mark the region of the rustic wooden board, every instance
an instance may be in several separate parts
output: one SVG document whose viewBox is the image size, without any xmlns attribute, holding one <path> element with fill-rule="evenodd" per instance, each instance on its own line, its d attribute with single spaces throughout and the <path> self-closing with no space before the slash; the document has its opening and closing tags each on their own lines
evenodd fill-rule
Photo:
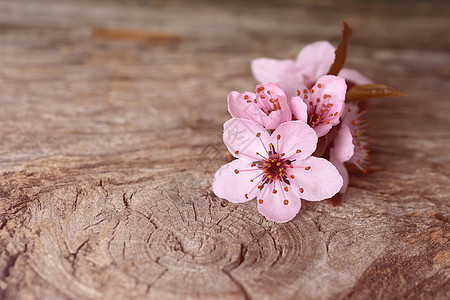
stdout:
<svg viewBox="0 0 450 300">
<path fill-rule="evenodd" d="M 450 130 L 450 67 L 449 2 L 376 1 L 314 1 L 250 4 L 230 3 L 143 1 L 121 2 L 31 1 L 0 1 L 0 299 L 178 299 L 182 298 L 251 299 L 370 299 L 448 299 L 450 268 L 449 226 Z M 352 175 L 348 192 L 342 197 L 342 205 L 334 207 L 328 202 L 304 203 L 299 215 L 288 224 L 275 224 L 258 215 L 255 202 L 237 205 L 215 197 L 210 188 L 215 169 L 226 162 L 221 135 L 222 123 L 229 118 L 225 99 L 230 90 L 252 90 L 255 84 L 249 69 L 250 59 L 262 56 L 284 58 L 295 54 L 306 44 L 319 39 L 339 40 L 341 19 L 350 23 L 355 29 L 347 65 L 358 69 L 377 82 L 389 84 L 411 95 L 407 98 L 375 99 L 371 103 L 372 162 L 382 170 L 368 175 Z"/>
</svg>

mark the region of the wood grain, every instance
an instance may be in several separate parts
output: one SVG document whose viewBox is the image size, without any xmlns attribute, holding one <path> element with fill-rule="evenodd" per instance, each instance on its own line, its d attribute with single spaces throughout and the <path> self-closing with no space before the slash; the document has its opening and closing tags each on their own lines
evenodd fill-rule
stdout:
<svg viewBox="0 0 450 300">
<path fill-rule="evenodd" d="M 84 1 L 1 1 L 0 11 L 0 299 L 422 299 L 448 299 L 450 268 L 449 225 L 450 167 L 450 85 L 449 2 L 363 1 L 292 1 L 275 4 L 263 1 L 257 3 L 182 1 L 83 2 Z M 229 91 L 253 90 L 255 85 L 249 66 L 252 58 L 264 56 L 283 58 L 295 55 L 309 42 L 326 38 L 336 45 L 340 36 L 342 19 L 354 27 L 346 66 L 356 68 L 376 82 L 385 83 L 410 95 L 406 98 L 371 99 L 372 162 L 381 170 L 367 175 L 352 175 L 349 189 L 336 208 L 326 201 L 304 204 L 297 218 L 286 224 L 271 223 L 258 213 L 255 202 L 236 205 L 216 197 L 210 189 L 215 170 L 227 161 L 221 137 L 222 123 L 227 120 L 226 97 Z"/>
</svg>

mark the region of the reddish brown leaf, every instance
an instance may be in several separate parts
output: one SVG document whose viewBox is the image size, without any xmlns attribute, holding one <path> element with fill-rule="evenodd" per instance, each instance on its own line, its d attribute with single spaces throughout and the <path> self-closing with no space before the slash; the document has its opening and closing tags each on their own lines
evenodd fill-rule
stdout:
<svg viewBox="0 0 450 300">
<path fill-rule="evenodd" d="M 225 155 L 228 160 L 228 161 L 232 161 L 234 158 L 232 154 L 228 151 L 225 153 Z"/>
<path fill-rule="evenodd" d="M 345 22 L 343 22 L 343 29 L 341 39 L 335 51 L 335 59 L 328 72 L 327 75 L 334 75 L 336 76 L 342 68 L 345 62 L 347 53 L 347 43 L 353 32 L 350 26 Z"/>
<path fill-rule="evenodd" d="M 401 96 L 403 97 L 407 95 L 392 88 L 385 85 L 379 84 L 366 84 L 364 85 L 360 85 L 354 86 L 347 91 L 346 97 L 346 101 L 348 102 L 362 100 L 375 97 Z"/>
</svg>

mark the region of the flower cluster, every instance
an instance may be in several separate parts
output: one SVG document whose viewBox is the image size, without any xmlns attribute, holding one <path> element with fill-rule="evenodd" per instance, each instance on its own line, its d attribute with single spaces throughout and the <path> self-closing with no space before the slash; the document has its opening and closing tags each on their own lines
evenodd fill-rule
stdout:
<svg viewBox="0 0 450 300">
<path fill-rule="evenodd" d="M 343 39 L 336 49 L 328 42 L 320 41 L 308 45 L 300 51 L 296 60 L 279 60 L 268 58 L 259 58 L 252 61 L 251 67 L 254 77 L 260 84 L 256 86 L 255 92 L 231 92 L 228 97 L 228 109 L 232 118 L 225 122 L 223 140 L 231 155 L 236 159 L 223 166 L 216 172 L 213 184 L 213 190 L 216 195 L 236 203 L 257 199 L 258 211 L 268 219 L 277 222 L 287 222 L 296 216 L 301 206 L 301 200 L 318 201 L 330 198 L 340 192 L 345 192 L 348 184 L 348 173 L 346 165 L 352 164 L 365 173 L 369 164 L 368 138 L 365 134 L 367 124 L 363 118 L 365 112 L 360 109 L 363 100 L 373 96 L 384 96 L 401 94 L 382 85 L 372 85 L 370 80 L 355 70 L 342 68 L 346 53 L 346 40 L 352 30 L 344 23 Z"/>
</svg>

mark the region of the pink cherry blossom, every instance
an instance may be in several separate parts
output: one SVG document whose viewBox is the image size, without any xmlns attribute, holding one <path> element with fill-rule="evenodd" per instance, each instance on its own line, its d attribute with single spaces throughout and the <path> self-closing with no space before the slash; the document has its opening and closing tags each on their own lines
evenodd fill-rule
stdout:
<svg viewBox="0 0 450 300">
<path fill-rule="evenodd" d="M 340 191 L 341 193 L 345 193 L 348 185 L 349 177 L 348 172 L 343 162 L 352 163 L 362 171 L 366 173 L 366 168 L 370 165 L 369 158 L 369 151 L 368 147 L 369 143 L 368 136 L 364 134 L 367 128 L 367 124 L 362 117 L 366 111 L 360 112 L 357 104 L 353 102 L 347 104 L 342 117 L 342 124 L 333 146 L 330 151 L 330 160 L 336 167 L 343 178 L 343 185 Z"/>
<path fill-rule="evenodd" d="M 276 84 L 272 83 L 264 83 L 256 87 L 256 94 L 249 92 L 239 93 L 235 91 L 231 92 L 228 97 L 228 109 L 232 117 L 238 117 L 252 120 L 267 129 L 275 129 L 282 123 L 292 120 L 292 114 L 289 108 L 285 92 Z"/>
<path fill-rule="evenodd" d="M 281 124 L 271 135 L 261 126 L 253 121 L 240 118 L 233 118 L 224 124 L 224 141 L 228 149 L 237 159 L 223 166 L 216 172 L 213 184 L 213 190 L 216 195 L 231 202 L 239 203 L 248 201 L 256 197 L 258 201 L 258 209 L 260 213 L 270 220 L 277 222 L 286 222 L 294 218 L 299 211 L 301 206 L 300 198 L 311 201 L 319 201 L 331 197 L 337 193 L 342 186 L 343 181 L 336 168 L 328 160 L 311 156 L 317 146 L 317 137 L 315 133 L 306 123 L 299 121 L 292 121 Z"/>
<path fill-rule="evenodd" d="M 300 51 L 295 61 L 290 59 L 282 60 L 278 60 L 270 58 L 257 58 L 252 61 L 251 66 L 253 75 L 258 82 L 273 82 L 292 81 L 301 83 L 310 89 L 322 75 L 326 75 L 335 59 L 335 48 L 327 41 L 317 41 L 306 46 Z M 338 76 L 342 77 L 353 84 L 367 84 L 372 82 L 356 70 L 343 68 L 339 73 Z"/>
<path fill-rule="evenodd" d="M 297 95 L 291 98 L 291 108 L 294 115 L 297 119 L 306 122 L 313 128 L 319 138 L 320 137 L 326 135 L 332 127 L 338 124 L 344 104 L 346 92 L 346 84 L 344 79 L 342 78 L 330 75 L 326 75 L 321 77 L 313 87 L 309 89 L 302 85 L 298 85 L 298 88 L 296 89 Z M 291 86 L 291 89 L 296 88 Z"/>
</svg>

